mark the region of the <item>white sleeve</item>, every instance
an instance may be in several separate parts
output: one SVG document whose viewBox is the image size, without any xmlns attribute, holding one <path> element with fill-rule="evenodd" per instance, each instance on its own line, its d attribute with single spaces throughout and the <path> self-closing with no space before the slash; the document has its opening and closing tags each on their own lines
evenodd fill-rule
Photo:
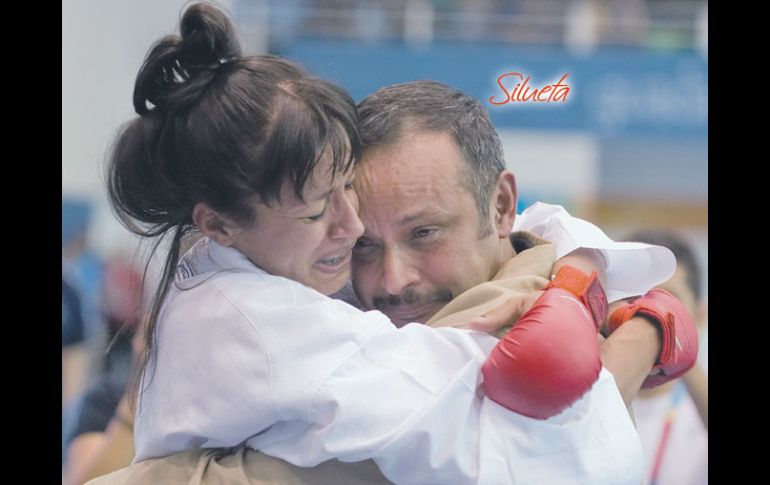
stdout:
<svg viewBox="0 0 770 485">
<path fill-rule="evenodd" d="M 513 230 L 531 232 L 555 244 L 557 259 L 562 257 L 579 248 L 595 249 L 603 256 L 605 264 L 607 300 L 612 302 L 625 298 L 641 295 L 667 280 L 674 274 L 676 267 L 676 260 L 672 252 L 665 247 L 635 242 L 616 242 L 609 238 L 601 229 L 587 221 L 571 216 L 562 206 L 537 202 L 516 217 Z"/>
<path fill-rule="evenodd" d="M 604 369 L 592 389 L 569 409 L 545 421 L 520 416 L 490 401 L 483 393 L 481 367 L 499 339 L 482 333 L 452 328 L 437 329 L 414 323 L 398 329 L 379 311 L 363 312 L 285 279 L 265 287 L 245 282 L 254 277 L 246 273 L 225 273 L 183 293 L 172 289 L 172 303 L 164 307 L 164 319 L 156 334 L 157 355 L 148 363 L 151 381 L 140 396 L 135 432 L 136 462 L 196 447 L 228 447 L 242 444 L 300 466 L 312 466 L 335 457 L 342 461 L 375 460 L 385 476 L 396 484 L 541 484 L 597 484 L 640 483 L 642 478 L 642 452 L 640 442 L 612 376 Z"/>
<path fill-rule="evenodd" d="M 350 462 L 373 458 L 387 478 L 397 484 L 492 484 L 589 483 L 593 484 L 640 483 L 642 475 L 641 444 L 611 375 L 604 369 L 591 391 L 568 410 L 548 420 L 536 420 L 511 412 L 482 395 L 480 369 L 488 353 L 498 340 L 485 334 L 450 328 L 435 329 L 418 324 L 409 324 L 400 329 L 390 326 L 377 331 L 358 352 L 335 370 L 318 390 L 308 421 L 312 423 L 303 432 L 282 440 L 254 438 L 249 444 L 263 452 L 302 466 L 311 466 L 332 458 Z"/>
</svg>

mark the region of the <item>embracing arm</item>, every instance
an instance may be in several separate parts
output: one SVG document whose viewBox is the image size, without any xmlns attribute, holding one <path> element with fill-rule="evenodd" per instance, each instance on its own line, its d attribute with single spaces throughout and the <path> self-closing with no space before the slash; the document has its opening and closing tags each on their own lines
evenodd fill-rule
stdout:
<svg viewBox="0 0 770 485">
<path fill-rule="evenodd" d="M 628 407 L 635 397 L 656 361 L 660 351 L 660 337 L 659 332 L 653 324 L 644 317 L 639 316 L 631 319 L 609 337 L 600 343 L 602 365 L 612 373 L 624 402 Z"/>
<path fill-rule="evenodd" d="M 601 364 L 612 373 L 624 402 L 628 407 L 635 397 L 653 366 L 660 352 L 660 333 L 652 322 L 643 316 L 636 316 L 623 325 L 607 339 L 602 339 L 599 343 Z M 578 249 L 556 261 L 554 265 L 554 274 L 563 266 L 569 265 L 581 270 L 588 274 L 595 270 L 603 288 L 607 283 L 601 256 L 596 250 Z M 621 300 L 610 305 L 610 312 L 627 303 Z"/>
</svg>

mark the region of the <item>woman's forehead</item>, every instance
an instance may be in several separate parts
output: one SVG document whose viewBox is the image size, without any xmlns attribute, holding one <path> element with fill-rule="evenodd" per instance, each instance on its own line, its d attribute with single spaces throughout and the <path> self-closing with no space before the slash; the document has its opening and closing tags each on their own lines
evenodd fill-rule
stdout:
<svg viewBox="0 0 770 485">
<path fill-rule="evenodd" d="M 297 197 L 293 185 L 289 180 L 285 181 L 282 187 L 279 204 L 285 209 L 291 211 L 295 209 L 301 209 L 311 205 L 320 203 L 327 199 L 332 192 L 340 185 L 345 183 L 353 173 L 353 166 L 351 165 L 345 172 L 333 171 L 333 166 L 331 162 L 331 158 L 324 156 L 314 168 L 312 174 L 308 179 L 303 189 L 302 198 Z"/>
</svg>

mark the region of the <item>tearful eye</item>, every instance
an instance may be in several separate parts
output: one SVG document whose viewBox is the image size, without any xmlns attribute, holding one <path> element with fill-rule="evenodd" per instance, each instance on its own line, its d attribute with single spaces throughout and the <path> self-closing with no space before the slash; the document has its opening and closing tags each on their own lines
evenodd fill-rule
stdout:
<svg viewBox="0 0 770 485">
<path fill-rule="evenodd" d="M 326 214 L 327 206 L 324 206 L 323 210 L 318 214 L 313 216 L 305 217 L 305 219 L 312 222 L 316 222 L 318 221 Z"/>
</svg>

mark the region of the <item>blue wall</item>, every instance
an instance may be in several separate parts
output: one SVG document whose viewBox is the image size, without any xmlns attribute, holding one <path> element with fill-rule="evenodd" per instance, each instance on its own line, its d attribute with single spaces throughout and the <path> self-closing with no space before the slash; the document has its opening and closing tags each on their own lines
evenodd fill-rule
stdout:
<svg viewBox="0 0 770 485">
<path fill-rule="evenodd" d="M 477 97 L 488 109 L 497 128 L 553 130 L 584 133 L 598 138 L 600 145 L 600 171 L 599 190 L 601 195 L 653 199 L 701 201 L 708 199 L 708 63 L 696 53 L 688 51 L 654 51 L 647 49 L 603 49 L 586 58 L 578 58 L 557 47 L 513 47 L 497 44 L 464 43 L 460 44 L 438 43 L 426 50 L 413 50 L 401 43 L 378 43 L 301 40 L 277 49 L 278 53 L 297 60 L 321 76 L 345 86 L 357 101 L 382 86 L 418 79 L 430 79 L 445 82 Z M 491 95 L 500 100 L 504 94 L 497 85 L 498 75 L 512 70 L 532 77 L 531 85 L 538 87 L 557 81 L 565 72 L 571 89 L 567 103 L 522 103 L 494 106 L 488 102 Z"/>
<path fill-rule="evenodd" d="M 576 58 L 560 48 L 548 47 L 521 48 L 497 44 L 459 44 L 439 43 L 426 50 L 413 50 L 401 43 L 371 43 L 322 40 L 301 40 L 277 49 L 279 53 L 297 60 L 321 76 L 344 85 L 357 101 L 381 86 L 418 79 L 431 79 L 447 83 L 475 96 L 484 102 L 497 126 L 590 132 L 602 137 L 635 136 L 668 136 L 704 139 L 707 135 L 708 95 L 707 61 L 692 51 L 663 52 L 638 49 L 604 49 L 587 58 Z M 554 82 L 568 72 L 567 81 L 571 89 L 567 103 L 490 105 L 489 96 L 500 99 L 504 94 L 497 85 L 498 76 L 512 70 L 532 77 L 531 86 L 538 87 Z"/>
</svg>

